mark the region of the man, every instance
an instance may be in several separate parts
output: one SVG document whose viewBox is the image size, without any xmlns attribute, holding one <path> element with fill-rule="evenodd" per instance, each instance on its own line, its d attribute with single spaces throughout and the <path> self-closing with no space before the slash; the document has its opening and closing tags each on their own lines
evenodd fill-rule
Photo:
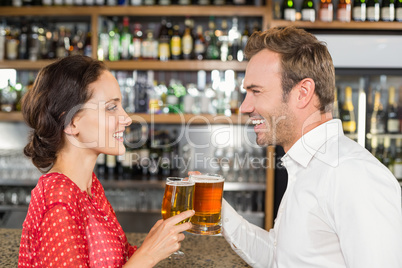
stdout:
<svg viewBox="0 0 402 268">
<path fill-rule="evenodd" d="M 262 32 L 254 33 L 249 40 L 245 51 L 249 62 L 247 66 L 243 87 L 248 91 L 246 97 L 240 108 L 242 113 L 248 114 L 253 121 L 258 145 L 281 145 L 286 153 L 282 160 L 288 172 L 288 185 L 280 205 L 273 229 L 268 232 L 249 223 L 236 213 L 225 200 L 222 207 L 223 235 L 237 253 L 253 267 L 328 268 L 345 267 L 368 268 L 402 268 L 402 236 L 401 189 L 391 172 L 366 150 L 355 142 L 344 136 L 340 119 L 332 119 L 331 111 L 334 98 L 335 80 L 334 69 L 331 57 L 326 47 L 312 35 L 294 26 L 282 29 L 275 28 Z"/>
</svg>

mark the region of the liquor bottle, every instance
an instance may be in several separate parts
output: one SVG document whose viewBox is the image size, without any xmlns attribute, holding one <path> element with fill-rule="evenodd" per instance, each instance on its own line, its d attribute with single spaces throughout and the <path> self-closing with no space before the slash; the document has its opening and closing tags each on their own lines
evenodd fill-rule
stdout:
<svg viewBox="0 0 402 268">
<path fill-rule="evenodd" d="M 142 27 L 140 23 L 135 23 L 134 26 L 134 33 L 132 43 L 132 54 L 134 59 L 137 60 L 141 58 L 142 36 L 143 36 Z"/>
<path fill-rule="evenodd" d="M 19 43 L 17 35 L 17 31 L 15 29 L 11 29 L 7 31 L 6 32 L 6 58 L 9 60 L 16 60 L 18 57 L 18 45 Z"/>
<path fill-rule="evenodd" d="M 283 18 L 284 20 L 295 21 L 296 19 L 296 13 L 295 4 L 293 0 L 287 0 L 283 1 L 283 8 L 282 6 L 283 12 Z"/>
<path fill-rule="evenodd" d="M 142 1 L 143 0 L 131 0 L 130 2 L 132 6 L 141 6 L 143 4 Z"/>
<path fill-rule="evenodd" d="M 117 172 L 116 167 L 117 165 L 116 160 L 116 156 L 112 155 L 106 155 L 106 161 L 107 175 L 107 179 L 109 180 L 113 180 L 115 179 L 115 175 Z"/>
<path fill-rule="evenodd" d="M 18 58 L 21 59 L 29 59 L 29 44 L 28 40 L 29 36 L 28 29 L 30 29 L 30 24 L 29 26 L 26 22 L 22 24 L 21 30 L 19 35 Z"/>
<path fill-rule="evenodd" d="M 5 57 L 6 38 L 5 33 L 5 26 L 6 25 L 0 24 L 0 61 L 3 61 Z M 5 22 L 3 23 L 5 24 Z"/>
<path fill-rule="evenodd" d="M 399 139 L 396 139 L 395 155 L 394 166 L 394 173 L 395 177 L 399 180 L 402 180 L 402 140 L 401 138 L 397 138 Z"/>
<path fill-rule="evenodd" d="M 98 50 L 97 51 L 98 60 L 103 61 L 108 59 L 109 57 L 109 35 L 107 22 L 105 19 L 103 22 L 103 26 L 101 31 L 99 34 Z"/>
<path fill-rule="evenodd" d="M 166 103 L 168 110 L 167 108 L 168 113 L 178 113 L 179 111 L 179 98 L 176 94 L 175 89 L 175 80 L 171 79 L 169 84 L 166 99 Z"/>
<path fill-rule="evenodd" d="M 369 21 L 379 21 L 380 17 L 380 5 L 378 0 L 367 0 L 366 8 L 367 12 L 367 14 L 366 19 Z"/>
<path fill-rule="evenodd" d="M 154 60 L 158 59 L 158 41 L 154 38 L 153 31 L 151 30 L 147 30 L 147 35 L 146 39 L 142 41 L 141 48 L 141 57 L 145 59 L 152 59 Z"/>
<path fill-rule="evenodd" d="M 159 0 L 158 3 L 160 5 L 166 5 L 164 6 L 168 5 L 171 5 L 171 0 Z"/>
<path fill-rule="evenodd" d="M 197 27 L 195 40 L 194 41 L 194 54 L 196 59 L 199 60 L 203 60 L 205 57 L 206 45 L 205 38 L 204 38 L 202 25 L 198 25 Z"/>
<path fill-rule="evenodd" d="M 11 81 L 9 78 L 8 81 L 7 86 L 0 91 L 1 95 L 0 97 L 1 101 L 1 111 L 5 112 L 9 112 L 13 111 L 13 107 L 16 99 L 17 98 L 17 94 L 15 88 L 11 83 Z"/>
<path fill-rule="evenodd" d="M 351 0 L 339 0 L 337 10 L 337 20 L 339 21 L 346 22 L 350 22 L 351 20 Z"/>
<path fill-rule="evenodd" d="M 106 169 L 106 155 L 102 153 L 98 155 L 96 162 L 95 172 L 98 178 L 101 179 L 105 179 Z"/>
<path fill-rule="evenodd" d="M 387 119 L 386 127 L 387 133 L 392 133 L 390 134 L 398 133 L 400 129 L 400 123 L 398 118 L 397 109 L 397 105 L 395 101 L 395 87 L 390 87 L 389 90 L 389 98 L 387 108 Z"/>
<path fill-rule="evenodd" d="M 244 29 L 242 35 L 241 34 L 240 48 L 237 54 L 237 59 L 240 63 L 241 62 L 246 59 L 244 53 L 246 45 L 250 36 L 250 32 L 249 30 L 247 21 L 246 21 Z"/>
<path fill-rule="evenodd" d="M 301 13 L 303 22 L 304 21 L 309 21 L 314 22 L 316 18 L 316 14 L 314 1 L 312 0 L 304 0 L 302 4 Z"/>
<path fill-rule="evenodd" d="M 373 134 L 381 134 L 385 133 L 385 127 L 383 110 L 382 105 L 380 99 L 381 94 L 380 90 L 375 92 L 374 105 L 373 112 L 371 117 L 371 121 L 370 132 Z"/>
<path fill-rule="evenodd" d="M 365 21 L 366 19 L 366 0 L 354 0 L 352 11 L 352 17 L 354 21 Z"/>
<path fill-rule="evenodd" d="M 105 4 L 105 0 L 94 0 L 97 2 L 95 2 L 97 6 L 104 6 Z"/>
<path fill-rule="evenodd" d="M 182 53 L 181 48 L 182 50 L 181 40 L 182 42 L 181 37 L 179 31 L 180 30 L 180 26 L 176 24 L 173 27 L 173 33 L 172 37 L 170 41 L 171 54 L 171 58 L 174 60 L 178 60 L 181 59 L 181 55 Z"/>
<path fill-rule="evenodd" d="M 382 163 L 388 168 L 389 168 L 392 173 L 394 172 L 394 160 L 390 149 L 391 141 L 389 137 L 385 137 L 384 140 L 384 146 L 382 158 Z"/>
<path fill-rule="evenodd" d="M 399 90 L 399 94 L 398 107 L 398 111 L 397 113 L 399 121 L 400 128 L 399 132 L 402 133 L 402 86 Z"/>
<path fill-rule="evenodd" d="M 346 87 L 345 90 L 345 100 L 343 104 L 340 116 L 340 118 L 342 122 L 343 129 L 345 133 L 355 133 L 356 131 L 356 124 L 354 111 L 354 107 L 352 101 L 352 88 L 350 87 Z"/>
<path fill-rule="evenodd" d="M 53 0 L 42 0 L 42 5 L 45 6 L 51 6 L 53 4 Z"/>
<path fill-rule="evenodd" d="M 94 6 L 95 4 L 95 0 L 85 0 L 84 3 L 86 6 Z"/>
<path fill-rule="evenodd" d="M 395 11 L 394 0 L 382 0 L 381 11 L 381 20 L 384 21 L 394 21 L 395 17 Z"/>
<path fill-rule="evenodd" d="M 53 4 L 56 6 L 60 6 L 64 4 L 64 0 L 53 0 Z"/>
<path fill-rule="evenodd" d="M 238 18 L 236 17 L 235 16 L 232 20 L 232 26 L 228 33 L 229 41 L 229 47 L 231 52 L 232 58 L 229 58 L 229 60 L 233 59 L 234 60 L 238 60 L 239 57 L 238 56 L 239 51 L 241 48 L 241 34 L 238 28 Z"/>
<path fill-rule="evenodd" d="M 219 37 L 218 38 L 218 44 L 217 44 L 220 50 L 220 57 L 221 61 L 223 61 L 232 60 L 233 58 L 231 51 L 232 47 L 232 44 L 229 45 L 229 39 L 228 32 L 227 27 L 228 29 L 227 20 L 225 19 L 223 19 L 221 25 L 221 33 Z M 229 56 L 229 52 L 230 54 L 230 59 Z"/>
<path fill-rule="evenodd" d="M 114 20 L 114 29 L 109 32 L 109 47 L 108 52 L 109 60 L 112 61 L 116 61 L 120 60 L 120 34 L 118 28 L 117 18 L 116 17 L 112 20 Z"/>
<path fill-rule="evenodd" d="M 92 33 L 89 29 L 86 34 L 85 44 L 84 51 L 84 55 L 90 57 L 92 57 Z"/>
<path fill-rule="evenodd" d="M 319 20 L 321 21 L 328 22 L 332 22 L 333 20 L 333 5 L 332 0 L 320 0 L 319 12 Z"/>
<path fill-rule="evenodd" d="M 191 0 L 178 0 L 178 5 L 190 5 L 191 4 Z"/>
<path fill-rule="evenodd" d="M 159 60 L 164 61 L 165 61 L 169 60 L 170 56 L 170 39 L 167 26 L 167 22 L 165 18 L 162 19 L 160 30 L 159 33 L 158 56 Z"/>
<path fill-rule="evenodd" d="M 75 0 L 74 3 L 75 6 L 83 6 L 84 4 L 84 0 Z"/>
<path fill-rule="evenodd" d="M 334 119 L 336 118 L 340 118 L 339 106 L 338 95 L 338 90 L 339 89 L 335 88 L 334 93 L 334 101 L 332 115 Z"/>
<path fill-rule="evenodd" d="M 68 6 L 72 6 L 74 4 L 74 0 L 64 0 L 64 5 Z"/>
<path fill-rule="evenodd" d="M 192 30 L 193 26 L 193 22 L 191 19 L 187 18 L 185 21 L 185 30 L 182 39 L 182 50 L 183 58 L 189 60 L 187 59 L 192 59 L 194 56 L 193 45 L 194 43 Z"/>
<path fill-rule="evenodd" d="M 395 20 L 401 22 L 402 20 L 402 0 L 396 0 L 395 3 Z"/>
<path fill-rule="evenodd" d="M 220 52 L 217 43 L 218 39 L 215 33 L 216 26 L 215 25 L 214 18 L 212 17 L 210 17 L 209 24 L 209 36 L 208 45 L 206 51 L 206 58 L 208 59 L 212 59 L 214 60 L 219 59 L 220 55 Z"/>
<path fill-rule="evenodd" d="M 12 3 L 14 7 L 21 7 L 22 5 L 22 0 L 13 0 Z"/>
<path fill-rule="evenodd" d="M 132 45 L 133 47 L 132 40 L 132 36 L 129 29 L 129 19 L 127 16 L 123 17 L 123 28 L 120 37 L 120 52 L 121 50 L 120 56 L 122 60 L 128 60 L 132 58 Z"/>
</svg>

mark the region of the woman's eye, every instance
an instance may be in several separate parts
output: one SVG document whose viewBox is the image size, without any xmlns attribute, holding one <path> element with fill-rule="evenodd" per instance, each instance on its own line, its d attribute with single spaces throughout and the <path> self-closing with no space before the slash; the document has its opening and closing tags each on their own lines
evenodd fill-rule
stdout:
<svg viewBox="0 0 402 268">
<path fill-rule="evenodd" d="M 108 106 L 107 110 L 111 111 L 116 109 L 117 107 L 117 105 L 114 105 L 109 107 Z"/>
</svg>

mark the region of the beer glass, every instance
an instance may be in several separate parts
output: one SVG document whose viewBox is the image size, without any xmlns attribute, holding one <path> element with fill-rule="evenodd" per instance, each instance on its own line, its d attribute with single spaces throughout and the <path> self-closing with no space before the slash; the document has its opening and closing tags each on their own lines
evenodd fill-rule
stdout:
<svg viewBox="0 0 402 268">
<path fill-rule="evenodd" d="M 213 174 L 197 174 L 195 175 L 190 175 L 190 180 L 195 181 L 194 204 L 195 215 L 191 218 L 192 228 L 187 232 L 204 235 L 210 235 L 219 234 L 221 231 L 221 210 L 224 179 L 221 175 Z"/>
<path fill-rule="evenodd" d="M 191 179 L 187 178 L 172 177 L 168 177 L 166 181 L 165 190 L 161 208 L 162 218 L 165 220 L 182 212 L 189 210 L 193 210 L 194 208 L 193 196 L 195 183 Z M 179 250 L 170 255 L 174 259 L 179 259 L 184 257 L 184 253 Z M 191 218 L 187 218 L 178 224 L 181 224 L 189 221 Z"/>
</svg>

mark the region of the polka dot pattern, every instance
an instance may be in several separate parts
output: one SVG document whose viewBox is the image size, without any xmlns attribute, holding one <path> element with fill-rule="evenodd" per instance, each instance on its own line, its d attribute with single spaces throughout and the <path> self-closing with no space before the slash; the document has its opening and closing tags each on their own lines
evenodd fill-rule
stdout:
<svg viewBox="0 0 402 268">
<path fill-rule="evenodd" d="M 125 234 L 117 220 L 113 209 L 105 196 L 103 188 L 96 176 L 92 175 L 91 198 L 85 191 L 81 191 L 76 184 L 63 174 L 56 173 L 42 175 L 31 194 L 31 200 L 27 216 L 23 224 L 22 234 L 19 254 L 18 267 L 121 267 L 135 251 L 136 247 L 131 246 L 128 242 Z"/>
</svg>

